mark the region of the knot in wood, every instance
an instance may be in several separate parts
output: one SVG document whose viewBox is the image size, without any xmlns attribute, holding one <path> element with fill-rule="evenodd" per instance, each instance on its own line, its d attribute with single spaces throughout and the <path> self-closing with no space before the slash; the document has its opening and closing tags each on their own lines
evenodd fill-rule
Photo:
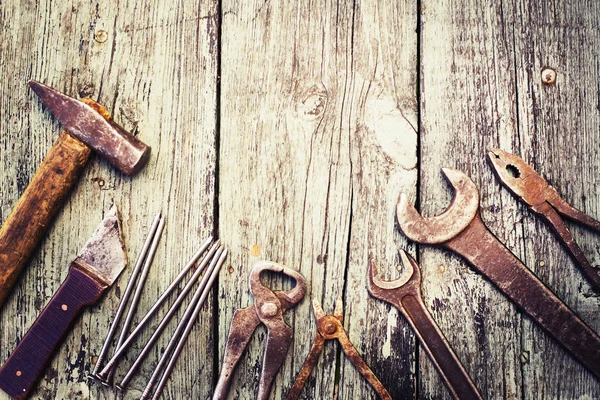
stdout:
<svg viewBox="0 0 600 400">
<path fill-rule="evenodd" d="M 327 92 L 324 87 L 315 85 L 299 96 L 299 103 L 296 110 L 299 116 L 303 119 L 312 121 L 321 119 L 327 103 Z"/>
</svg>

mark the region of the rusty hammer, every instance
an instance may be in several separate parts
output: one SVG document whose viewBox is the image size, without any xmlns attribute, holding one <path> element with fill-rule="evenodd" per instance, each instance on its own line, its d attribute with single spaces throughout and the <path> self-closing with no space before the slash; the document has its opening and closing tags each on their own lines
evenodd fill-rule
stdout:
<svg viewBox="0 0 600 400">
<path fill-rule="evenodd" d="M 29 81 L 28 84 L 46 106 L 65 128 L 61 133 L 0 230 L 0 308 L 21 271 L 28 261 L 63 202 L 81 173 L 89 157 L 92 149 L 103 156 L 118 169 L 128 175 L 138 172 L 145 164 L 149 157 L 150 148 L 111 120 L 108 111 L 101 105 L 90 99 L 76 100 L 36 81 Z"/>
</svg>

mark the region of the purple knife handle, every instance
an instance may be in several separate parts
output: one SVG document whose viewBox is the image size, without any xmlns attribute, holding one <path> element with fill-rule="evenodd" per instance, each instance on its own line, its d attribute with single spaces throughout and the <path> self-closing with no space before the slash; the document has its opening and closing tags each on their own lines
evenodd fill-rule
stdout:
<svg viewBox="0 0 600 400">
<path fill-rule="evenodd" d="M 26 399 L 51 360 L 55 352 L 74 323 L 86 306 L 93 304 L 100 299 L 106 287 L 82 271 L 77 265 L 73 263 L 67 277 L 58 290 L 22 339 L 0 370 L 0 388 L 15 399 Z"/>
</svg>

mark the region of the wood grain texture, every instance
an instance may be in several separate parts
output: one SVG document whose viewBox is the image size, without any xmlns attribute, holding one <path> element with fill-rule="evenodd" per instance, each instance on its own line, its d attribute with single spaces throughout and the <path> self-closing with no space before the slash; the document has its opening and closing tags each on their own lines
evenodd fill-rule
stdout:
<svg viewBox="0 0 600 400">
<path fill-rule="evenodd" d="M 515 99 L 514 64 L 512 52 L 512 21 L 501 3 L 483 7 L 472 1 L 450 1 L 440 2 L 422 2 L 421 53 L 420 200 L 421 212 L 426 215 L 437 215 L 448 206 L 452 195 L 440 172 L 441 167 L 455 168 L 468 174 L 480 189 L 482 217 L 490 229 L 498 235 L 517 256 L 521 256 L 520 214 L 515 203 L 506 190 L 501 190 L 485 160 L 486 149 L 493 146 L 510 149 L 517 140 L 516 131 L 517 111 Z M 520 398 L 523 393 L 520 368 L 521 317 L 512 305 L 493 286 L 454 255 L 438 249 L 422 246 L 420 252 L 420 264 L 422 268 L 424 301 L 484 398 Z M 436 371 L 424 354 L 420 354 L 420 395 L 424 398 L 450 398 Z"/>
<path fill-rule="evenodd" d="M 231 271 L 221 283 L 219 324 L 221 337 L 226 337 L 232 310 L 252 302 L 245 285 L 252 262 L 260 258 L 271 259 L 300 270 L 312 284 L 305 299 L 288 318 L 296 329 L 294 343 L 271 396 L 280 399 L 295 379 L 310 348 L 316 328 L 309 300 L 316 297 L 330 313 L 338 295 L 345 295 L 345 323 L 351 340 L 368 363 L 376 363 L 383 350 L 386 360 L 373 368 L 392 392 L 412 395 L 415 383 L 410 374 L 413 359 L 404 355 L 414 353 L 413 334 L 387 305 L 369 299 L 364 285 L 369 257 L 375 257 L 383 264 L 394 268 L 397 264 L 396 250 L 400 241 L 394 227 L 393 210 L 400 190 L 415 192 L 416 182 L 416 97 L 415 93 L 416 17 L 414 3 L 384 2 L 378 5 L 355 2 L 303 2 L 283 4 L 266 2 L 253 4 L 223 3 L 222 67 L 219 226 L 221 236 L 232 238 Z M 328 343 L 303 391 L 303 398 L 332 398 L 336 392 L 340 398 L 375 398 L 375 393 L 333 344 Z M 265 335 L 261 330 L 250 346 L 249 356 L 238 368 L 230 398 L 252 398 L 256 388 Z"/>
<path fill-rule="evenodd" d="M 157 5 L 122 2 L 3 2 L 0 7 L 2 29 L 0 75 L 1 94 L 0 208 L 4 220 L 59 133 L 59 124 L 42 107 L 25 85 L 28 79 L 34 78 L 73 96 L 89 96 L 107 106 L 115 121 L 152 147 L 150 162 L 139 174 L 129 179 L 95 156 L 88 165 L 80 181 L 1 311 L 0 360 L 4 361 L 66 276 L 69 264 L 113 201 L 118 204 L 123 218 L 124 237 L 130 263 L 135 259 L 154 215 L 162 210 L 168 220 L 165 236 L 161 242 L 138 311 L 145 312 L 214 228 L 213 213 L 214 208 L 218 13 L 216 1 L 184 2 Z M 131 270 L 127 269 L 99 305 L 86 312 L 67 338 L 32 397 L 46 399 L 87 399 L 138 398 L 168 337 L 164 336 L 124 397 L 87 380 Z M 193 398 L 206 397 L 213 385 L 212 356 L 213 342 L 209 301 L 188 341 L 188 350 L 184 351 L 165 391 L 165 397 L 180 398 L 183 392 Z M 116 372 L 119 378 L 151 332 L 146 332 Z"/>
<path fill-rule="evenodd" d="M 598 200 L 600 173 L 597 154 L 600 146 L 600 118 L 598 97 L 600 56 L 595 47 L 600 37 L 600 9 L 597 3 L 589 1 L 579 1 L 572 3 L 550 2 L 539 9 L 518 1 L 515 6 L 515 24 L 516 83 L 519 118 L 519 146 L 517 152 L 554 186 L 565 200 L 595 218 L 600 218 L 600 210 Z M 600 333 L 600 296 L 593 291 L 564 248 L 546 225 L 539 219 L 525 211 L 523 215 L 524 262 L 595 331 Z M 523 365 L 523 381 L 528 393 L 536 393 L 538 397 L 567 398 L 600 398 L 600 382 L 531 322 L 524 319 L 522 345 L 528 356 L 528 362 Z M 568 226 L 589 261 L 597 268 L 600 258 L 599 235 L 568 221 Z M 557 72 L 557 84 L 548 86 L 542 83 L 542 70 L 548 66 Z"/>
<path fill-rule="evenodd" d="M 424 302 L 485 398 L 600 398 L 600 383 L 457 256 L 431 247 L 410 245 L 396 228 L 394 212 L 399 193 L 406 192 L 426 216 L 442 212 L 452 197 L 440 174 L 440 167 L 458 168 L 471 176 L 481 190 L 482 219 L 494 233 L 596 331 L 600 332 L 599 301 L 547 227 L 533 217 L 497 182 L 484 157 L 487 149 L 495 146 L 520 155 L 548 179 L 570 203 L 598 218 L 600 130 L 598 52 L 600 10 L 592 0 L 531 4 L 522 0 L 494 1 L 485 6 L 474 0 L 296 1 L 181 0 L 175 3 L 2 0 L 0 7 L 0 219 L 4 221 L 58 135 L 59 125 L 25 87 L 32 77 L 74 96 L 89 96 L 107 106 L 115 120 L 153 148 L 149 164 L 139 175 L 129 179 L 95 156 L 0 312 L 0 362 L 4 361 L 68 273 L 67 267 L 113 200 L 120 206 L 129 260 L 133 263 L 153 216 L 162 209 L 168 221 L 138 312 L 145 312 L 208 234 L 217 233 L 231 250 L 213 299 L 209 299 L 163 394 L 166 399 L 209 398 L 218 373 L 233 311 L 253 303 L 246 280 L 253 263 L 264 258 L 300 270 L 310 282 L 304 301 L 284 315 L 296 335 L 270 395 L 274 399 L 285 397 L 308 353 L 316 328 L 310 300 L 316 296 L 329 314 L 339 294 L 345 298 L 344 326 L 357 349 L 395 399 L 449 399 L 449 393 L 406 322 L 393 308 L 368 296 L 365 286 L 366 268 L 372 258 L 393 277 L 399 247 L 417 254 L 422 271 Z M 43 399 L 138 399 L 168 338 L 164 336 L 124 396 L 86 381 L 130 273 L 128 269 L 99 305 L 83 315 L 55 358 L 33 397 Z M 338 346 L 328 342 L 304 389 L 302 398 L 377 398 L 345 358 Z M 259 327 L 236 372 L 229 398 L 254 399 L 267 332 Z M 597 234 L 568 224 L 584 252 L 596 266 L 600 261 Z M 540 84 L 540 70 L 547 65 L 558 70 L 558 82 L 553 87 Z M 145 332 L 118 369 L 118 379 L 151 334 Z M 291 288 L 291 282 L 268 274 L 263 281 L 275 288 Z"/>
</svg>

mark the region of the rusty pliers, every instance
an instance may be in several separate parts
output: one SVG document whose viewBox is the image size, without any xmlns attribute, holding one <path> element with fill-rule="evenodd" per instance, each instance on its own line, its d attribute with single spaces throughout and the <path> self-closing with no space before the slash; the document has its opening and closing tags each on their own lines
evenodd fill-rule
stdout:
<svg viewBox="0 0 600 400">
<path fill-rule="evenodd" d="M 267 327 L 267 337 L 258 391 L 256 398 L 265 400 L 269 398 L 270 389 L 276 375 L 285 358 L 293 336 L 293 329 L 287 325 L 283 317 L 284 312 L 298 304 L 306 293 L 306 280 L 300 273 L 284 266 L 271 262 L 262 261 L 255 264 L 250 274 L 249 281 L 250 290 L 256 302 L 247 308 L 236 310 L 233 316 L 229 334 L 225 349 L 223 363 L 213 398 L 213 400 L 220 399 L 225 399 L 232 379 L 233 373 L 255 329 L 262 323 Z M 296 286 L 288 291 L 273 291 L 263 285 L 260 280 L 260 273 L 267 270 L 281 273 L 296 280 Z"/>
<path fill-rule="evenodd" d="M 600 222 L 573 207 L 563 199 L 553 187 L 530 166 L 517 156 L 498 149 L 492 149 L 488 154 L 488 159 L 501 183 L 511 191 L 517 198 L 526 203 L 530 210 L 548 223 L 564 244 L 584 275 L 596 290 L 600 292 L 600 271 L 592 266 L 575 241 L 560 215 L 575 221 L 595 231 L 600 232 Z"/>
<path fill-rule="evenodd" d="M 334 339 L 338 340 L 344 352 L 350 361 L 372 386 L 381 399 L 386 400 L 391 400 L 391 397 L 383 385 L 364 361 L 350 341 L 343 326 L 343 305 L 342 298 L 338 297 L 333 315 L 326 315 L 317 299 L 313 299 L 313 308 L 317 323 L 317 331 L 310 351 L 294 384 L 288 393 L 287 400 L 295 400 L 299 398 L 301 391 L 313 368 L 317 363 L 319 355 L 323 349 L 326 340 Z"/>
<path fill-rule="evenodd" d="M 416 261 L 401 249 L 400 256 L 403 266 L 402 274 L 396 279 L 391 281 L 385 281 L 379 277 L 376 263 L 371 261 L 368 273 L 367 289 L 372 296 L 389 303 L 399 310 L 408 321 L 449 390 L 453 397 L 458 400 L 483 399 L 466 371 L 428 311 L 422 299 L 421 292 L 421 276 L 420 269 Z"/>
</svg>

